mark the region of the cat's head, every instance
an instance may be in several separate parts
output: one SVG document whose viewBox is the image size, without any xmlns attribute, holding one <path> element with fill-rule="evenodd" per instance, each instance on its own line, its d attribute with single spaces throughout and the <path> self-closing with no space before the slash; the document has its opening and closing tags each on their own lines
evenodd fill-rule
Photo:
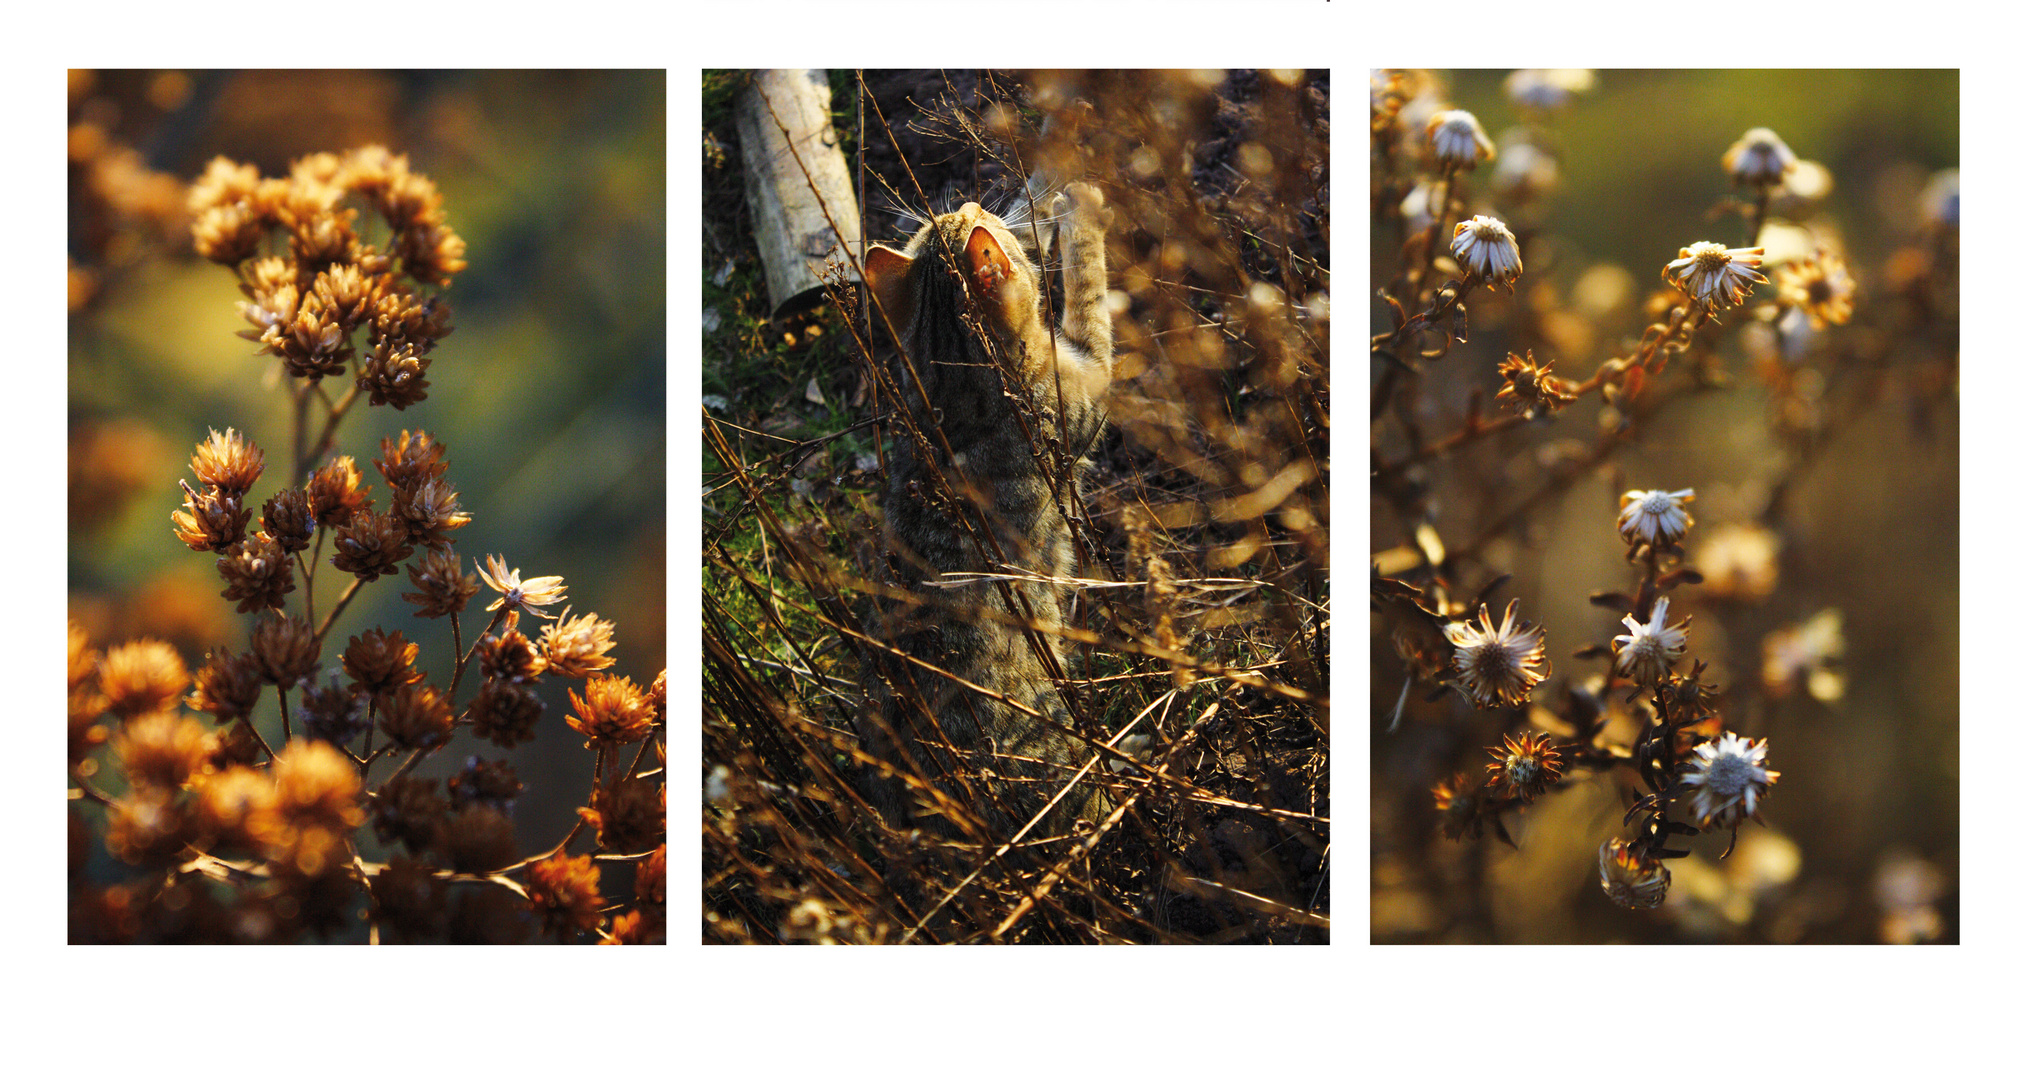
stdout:
<svg viewBox="0 0 2025 1080">
<path fill-rule="evenodd" d="M 866 282 L 895 328 L 903 331 L 911 325 L 925 293 L 937 283 L 922 280 L 919 276 L 933 271 L 933 260 L 942 251 L 953 257 L 958 276 L 983 313 L 1001 328 L 1017 332 L 1035 319 L 1042 284 L 1036 258 L 1043 257 L 1054 236 L 1054 215 L 1031 213 L 1031 203 L 1023 199 L 1002 218 L 974 201 L 925 221 L 902 248 L 875 244 L 863 259 Z M 1058 195 L 1044 204 L 1054 208 Z"/>
</svg>

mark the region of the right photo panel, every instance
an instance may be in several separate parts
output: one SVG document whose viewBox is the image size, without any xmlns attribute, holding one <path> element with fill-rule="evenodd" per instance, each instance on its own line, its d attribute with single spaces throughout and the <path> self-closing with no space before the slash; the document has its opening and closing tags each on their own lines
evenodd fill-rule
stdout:
<svg viewBox="0 0 2025 1080">
<path fill-rule="evenodd" d="M 1948 943 L 1959 941 L 1959 80 L 1957 71 L 1380 71 L 1371 73 L 1371 942 L 1376 943 Z"/>
</svg>

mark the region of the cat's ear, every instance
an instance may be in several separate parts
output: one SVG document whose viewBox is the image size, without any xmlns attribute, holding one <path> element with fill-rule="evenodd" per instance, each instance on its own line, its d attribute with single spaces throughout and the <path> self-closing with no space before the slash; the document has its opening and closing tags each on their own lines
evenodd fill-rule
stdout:
<svg viewBox="0 0 2025 1080">
<path fill-rule="evenodd" d="M 909 313 L 905 310 L 908 297 L 905 280 L 913 260 L 899 251 L 885 245 L 875 245 L 868 250 L 863 261 L 866 284 L 876 296 L 879 304 L 896 327 L 905 327 Z"/>
<path fill-rule="evenodd" d="M 988 228 L 980 225 L 973 228 L 966 246 L 966 256 L 972 284 L 982 293 L 991 294 L 1011 275 L 1012 265 L 1004 250 Z"/>
</svg>

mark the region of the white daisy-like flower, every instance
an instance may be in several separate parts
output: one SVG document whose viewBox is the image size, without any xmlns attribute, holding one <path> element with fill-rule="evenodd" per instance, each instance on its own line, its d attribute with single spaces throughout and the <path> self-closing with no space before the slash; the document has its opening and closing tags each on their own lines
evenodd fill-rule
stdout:
<svg viewBox="0 0 2025 1080">
<path fill-rule="evenodd" d="M 1456 621 L 1443 626 L 1444 635 L 1456 649 L 1453 666 L 1479 708 L 1524 704 L 1533 687 L 1551 674 L 1551 664 L 1545 660 L 1544 631 L 1528 622 L 1513 623 L 1517 600 L 1511 601 L 1499 625 L 1492 627 L 1487 607 L 1479 606 L 1478 625 Z"/>
<path fill-rule="evenodd" d="M 1734 828 L 1745 818 L 1755 815 L 1759 801 L 1781 774 L 1763 767 L 1768 748 L 1768 740 L 1750 740 L 1727 731 L 1720 739 L 1706 742 L 1697 747 L 1680 776 L 1681 783 L 1693 789 L 1692 810 L 1704 828 Z"/>
<path fill-rule="evenodd" d="M 1688 625 L 1686 621 L 1675 627 L 1666 627 L 1665 622 L 1670 598 L 1660 597 L 1654 604 L 1650 621 L 1641 625 L 1632 613 L 1621 620 L 1630 633 L 1615 636 L 1613 640 L 1617 655 L 1616 663 L 1619 671 L 1644 685 L 1655 685 L 1684 652 Z"/>
<path fill-rule="evenodd" d="M 1438 162 L 1465 169 L 1473 169 L 1479 161 L 1493 160 L 1496 156 L 1495 147 L 1474 115 L 1464 110 L 1448 109 L 1434 114 L 1429 120 L 1426 130 L 1429 143 Z"/>
<path fill-rule="evenodd" d="M 1671 492 L 1660 490 L 1631 490 L 1621 496 L 1618 529 L 1627 542 L 1636 543 L 1641 541 L 1664 544 L 1680 539 L 1695 522 L 1684 506 L 1695 498 L 1694 488 Z"/>
<path fill-rule="evenodd" d="M 1488 216 L 1478 215 L 1456 225 L 1453 234 L 1451 250 L 1462 268 L 1492 286 L 1513 281 L 1520 275 L 1523 269 L 1516 237 L 1502 221 Z"/>
<path fill-rule="evenodd" d="M 1766 283 L 1770 280 L 1758 271 L 1763 262 L 1765 251 L 1763 247 L 1730 249 L 1719 243 L 1705 241 L 1681 248 L 1679 258 L 1669 263 L 1663 271 L 1662 278 L 1713 312 L 1740 304 L 1755 284 Z"/>
<path fill-rule="evenodd" d="M 1663 901 L 1670 883 L 1670 872 L 1661 860 L 1641 857 L 1622 839 L 1611 839 L 1599 847 L 1599 865 L 1602 887 L 1611 900 L 1621 906 L 1634 909 L 1647 909 L 1659 906 Z"/>
<path fill-rule="evenodd" d="M 1587 92 L 1594 87 L 1595 75 L 1592 69 L 1522 69 L 1513 71 L 1505 80 L 1504 89 L 1508 97 L 1516 104 L 1537 109 L 1555 109 L 1566 105 L 1575 93 Z"/>
<path fill-rule="evenodd" d="M 1779 182 L 1797 163 L 1797 157 L 1773 130 L 1763 127 L 1750 129 L 1723 154 L 1722 164 L 1738 184 L 1764 186 Z"/>
</svg>

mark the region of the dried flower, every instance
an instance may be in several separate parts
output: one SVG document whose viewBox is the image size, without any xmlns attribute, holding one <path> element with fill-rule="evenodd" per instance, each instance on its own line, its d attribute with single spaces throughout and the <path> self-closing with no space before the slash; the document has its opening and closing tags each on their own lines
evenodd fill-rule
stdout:
<svg viewBox="0 0 2025 1080">
<path fill-rule="evenodd" d="M 1450 840 L 1473 839 L 1482 836 L 1483 822 L 1478 812 L 1480 808 L 1479 791 L 1470 786 L 1466 775 L 1459 772 L 1449 779 L 1435 784 L 1431 790 L 1441 830 Z"/>
<path fill-rule="evenodd" d="M 581 696 L 573 689 L 568 692 L 576 714 L 567 718 L 568 725 L 592 742 L 623 745 L 638 741 L 650 734 L 653 728 L 654 714 L 652 705 L 629 678 L 599 675 L 589 679 Z"/>
<path fill-rule="evenodd" d="M 443 446 L 425 431 L 410 432 L 403 429 L 398 439 L 386 437 L 381 440 L 381 455 L 374 463 L 391 488 L 410 488 L 444 476 L 448 467 Z"/>
<path fill-rule="evenodd" d="M 429 359 L 413 344 L 383 340 L 378 343 L 360 366 L 356 380 L 357 385 L 366 392 L 374 406 L 385 405 L 401 410 L 426 399 L 429 385 L 426 375 Z"/>
<path fill-rule="evenodd" d="M 273 781 L 267 772 L 238 765 L 234 765 L 200 778 L 194 786 L 193 814 L 202 833 L 222 846 L 246 850 L 261 849 L 285 827 L 278 814 L 278 802 Z"/>
<path fill-rule="evenodd" d="M 235 430 L 229 428 L 223 435 L 212 428 L 206 441 L 199 444 L 191 461 L 191 469 L 201 482 L 215 490 L 243 497 L 260 476 L 264 466 L 264 456 L 257 446 L 243 439 Z"/>
<path fill-rule="evenodd" d="M 1680 249 L 1679 258 L 1664 267 L 1661 278 L 1698 302 L 1710 313 L 1740 304 L 1756 284 L 1768 283 L 1769 279 L 1759 272 L 1765 253 L 1762 247 L 1730 249 L 1719 243 L 1703 241 Z"/>
<path fill-rule="evenodd" d="M 1450 249 L 1463 269 L 1493 287 L 1515 281 L 1523 270 L 1516 237 L 1502 221 L 1486 216 L 1478 215 L 1456 224 Z"/>
<path fill-rule="evenodd" d="M 251 650 L 264 680 L 283 688 L 294 687 L 315 672 L 320 654 L 320 645 L 313 630 L 305 620 L 269 612 L 257 620 L 251 635 Z"/>
<path fill-rule="evenodd" d="M 448 547 L 428 549 L 419 560 L 408 567 L 407 573 L 418 592 L 401 594 L 403 599 L 415 604 L 417 617 L 436 618 L 461 612 L 479 588 L 477 576 L 462 573 L 460 558 Z"/>
<path fill-rule="evenodd" d="M 298 829 L 315 827 L 343 834 L 362 823 L 366 814 L 357 806 L 362 783 L 346 754 L 327 743 L 316 739 L 297 739 L 278 751 L 272 766 L 277 811 Z"/>
<path fill-rule="evenodd" d="M 361 474 L 351 456 L 338 456 L 313 474 L 305 488 L 310 508 L 317 523 L 324 526 L 339 526 L 348 524 L 359 514 L 370 510 L 372 502 L 361 482 Z"/>
<path fill-rule="evenodd" d="M 487 761 L 472 755 L 458 773 L 449 778 L 447 785 L 452 807 L 460 810 L 472 805 L 489 806 L 509 815 L 514 802 L 524 789 L 510 763 L 503 760 Z"/>
<path fill-rule="evenodd" d="M 1455 647 L 1454 666 L 1462 683 L 1468 688 L 1478 708 L 1523 705 L 1534 686 L 1551 674 L 1551 664 L 1545 660 L 1544 632 L 1529 622 L 1512 623 L 1517 601 L 1511 601 L 1500 623 L 1494 628 L 1490 622 L 1487 607 L 1480 605 L 1476 627 L 1466 621 L 1446 623 L 1442 632 Z"/>
<path fill-rule="evenodd" d="M 599 848 L 608 851 L 625 853 L 645 851 L 655 844 L 665 842 L 666 807 L 664 787 L 650 778 L 631 778 L 600 787 L 593 793 L 590 806 L 578 810 L 579 817 L 596 831 Z"/>
<path fill-rule="evenodd" d="M 1684 506 L 1695 498 L 1694 488 L 1671 492 L 1656 489 L 1627 491 L 1621 497 L 1618 527 L 1623 538 L 1630 543 L 1644 542 L 1664 546 L 1682 538 L 1695 521 Z"/>
<path fill-rule="evenodd" d="M 262 509 L 263 530 L 280 545 L 282 551 L 291 554 L 305 550 L 310 546 L 316 525 L 316 518 L 310 507 L 309 498 L 304 489 L 291 487 L 278 492 L 267 500 Z"/>
<path fill-rule="evenodd" d="M 460 509 L 457 493 L 448 483 L 440 479 L 428 479 L 414 484 L 397 486 L 389 508 L 389 515 L 399 521 L 406 531 L 407 538 L 411 543 L 440 549 L 449 543 L 449 533 L 470 523 L 472 516 Z"/>
<path fill-rule="evenodd" d="M 209 713 L 221 722 L 247 717 L 257 704 L 262 687 L 262 673 L 258 660 L 250 654 L 234 654 L 229 649 L 219 648 L 210 654 L 205 664 L 196 674 L 194 692 L 185 700 L 188 707 Z"/>
<path fill-rule="evenodd" d="M 503 748 L 508 748 L 533 739 L 535 726 L 545 711 L 545 704 L 531 686 L 513 682 L 488 679 L 470 704 L 468 710 L 475 734 Z"/>
<path fill-rule="evenodd" d="M 612 621 L 599 619 L 594 612 L 572 619 L 566 611 L 546 628 L 541 641 L 541 650 L 547 673 L 562 678 L 584 678 L 593 672 L 608 668 L 615 662 L 608 654 L 613 645 L 612 634 L 616 627 Z"/>
<path fill-rule="evenodd" d="M 436 688 L 424 682 L 403 685 L 379 699 L 381 730 L 396 744 L 409 750 L 433 748 L 448 740 L 454 722 L 450 704 Z"/>
<path fill-rule="evenodd" d="M 1574 94 L 1588 92 L 1595 84 L 1595 73 L 1589 69 L 1523 69 L 1514 71 L 1505 79 L 1504 90 L 1514 103 L 1524 107 L 1542 110 L 1557 109 L 1569 104 Z"/>
<path fill-rule="evenodd" d="M 176 537 L 194 551 L 222 551 L 243 539 L 245 527 L 251 517 L 251 509 L 244 504 L 240 496 L 210 488 L 193 489 L 186 482 L 181 484 L 186 496 L 183 510 L 171 513 Z"/>
<path fill-rule="evenodd" d="M 341 746 L 348 744 L 366 732 L 371 726 L 366 714 L 367 697 L 350 687 L 341 684 L 333 671 L 325 685 L 305 685 L 296 713 L 304 732 L 308 737 Z"/>
<path fill-rule="evenodd" d="M 562 601 L 565 597 L 565 587 L 560 576 L 535 577 L 523 582 L 517 569 L 508 570 L 503 555 L 490 555 L 477 569 L 480 577 L 488 587 L 501 594 L 501 598 L 487 607 L 488 612 L 502 607 L 515 608 L 537 618 L 547 616 L 539 609 Z"/>
<path fill-rule="evenodd" d="M 1618 670 L 1643 685 L 1655 685 L 1685 651 L 1687 622 L 1675 627 L 1664 626 L 1670 598 L 1660 597 L 1654 603 L 1650 621 L 1641 625 L 1634 614 L 1627 614 L 1622 621 L 1630 632 L 1613 638 Z"/>
<path fill-rule="evenodd" d="M 487 635 L 479 642 L 479 658 L 481 670 L 489 681 L 520 683 L 537 679 L 545 670 L 545 659 L 529 639 L 517 629 L 517 613 L 509 613 L 504 629 L 498 635 Z"/>
<path fill-rule="evenodd" d="M 1781 301 L 1804 312 L 1812 329 L 1824 330 L 1828 324 L 1844 325 L 1852 314 L 1855 283 L 1842 259 L 1827 251 L 1817 251 L 1811 258 L 1779 270 L 1779 293 Z"/>
<path fill-rule="evenodd" d="M 419 645 L 408 641 L 399 631 L 389 632 L 374 628 L 352 637 L 342 655 L 342 663 L 355 691 L 373 696 L 389 694 L 403 686 L 423 681 L 425 675 L 412 667 L 419 654 Z"/>
<path fill-rule="evenodd" d="M 193 777 L 207 769 L 218 747 L 217 737 L 200 722 L 184 714 L 173 712 L 161 712 L 129 720 L 113 738 L 113 748 L 130 783 L 172 793 L 178 790 Z"/>
<path fill-rule="evenodd" d="M 355 575 L 368 582 L 397 573 L 401 565 L 413 552 L 404 523 L 391 515 L 361 512 L 337 530 L 332 563 L 338 569 Z"/>
<path fill-rule="evenodd" d="M 530 905 L 543 916 L 546 929 L 551 932 L 586 931 L 597 928 L 604 900 L 599 893 L 600 870 L 590 856 L 559 855 L 531 864 L 528 870 L 527 891 Z"/>
<path fill-rule="evenodd" d="M 1797 158 L 1776 133 L 1766 128 L 1752 128 L 1724 153 L 1721 164 L 1737 184 L 1764 187 L 1778 183 L 1796 164 Z"/>
<path fill-rule="evenodd" d="M 1713 528 L 1697 553 L 1695 564 L 1704 576 L 1704 585 L 1709 595 L 1750 602 L 1760 600 L 1771 594 L 1777 587 L 1779 538 L 1770 531 L 1755 525 L 1730 523 Z"/>
<path fill-rule="evenodd" d="M 427 865 L 406 855 L 395 854 L 369 882 L 373 903 L 373 920 L 393 943 L 419 943 L 437 938 L 445 930 L 449 888 Z"/>
<path fill-rule="evenodd" d="M 1692 811 L 1705 828 L 1735 828 L 1746 817 L 1755 817 L 1759 800 L 1779 777 L 1780 773 L 1763 768 L 1769 741 L 1742 738 L 1733 732 L 1725 732 L 1720 739 L 1702 743 L 1682 770 L 1679 782 L 1693 789 Z"/>
<path fill-rule="evenodd" d="M 295 588 L 292 562 L 277 540 L 265 532 L 257 533 L 226 550 L 216 563 L 216 568 L 226 584 L 223 599 L 237 601 L 237 611 L 243 613 L 284 606 L 285 596 Z"/>
<path fill-rule="evenodd" d="M 158 639 L 145 638 L 108 648 L 98 666 L 99 688 L 108 709 L 125 719 L 170 708 L 190 685 L 190 677 L 181 657 L 173 647 Z"/>
<path fill-rule="evenodd" d="M 665 904 L 666 844 L 664 843 L 637 864 L 634 883 L 636 899 L 643 904 Z"/>
<path fill-rule="evenodd" d="M 1487 748 L 1494 761 L 1490 766 L 1487 787 L 1495 787 L 1500 797 L 1529 803 L 1562 777 L 1560 753 L 1548 736 L 1524 733 L 1515 741 L 1509 734 L 1504 737 L 1503 746 Z"/>
<path fill-rule="evenodd" d="M 1498 372 L 1507 381 L 1495 396 L 1530 416 L 1553 412 L 1578 398 L 1566 382 L 1550 375 L 1553 360 L 1536 365 L 1530 349 L 1523 358 L 1512 352 L 1499 366 Z"/>
<path fill-rule="evenodd" d="M 1451 109 L 1433 114 L 1427 125 L 1427 137 L 1437 162 L 1445 166 L 1473 170 L 1478 162 L 1496 159 L 1495 148 L 1474 115 L 1466 111 Z"/>
<path fill-rule="evenodd" d="M 1635 850 L 1623 840 L 1613 838 L 1599 848 L 1599 866 L 1602 888 L 1612 901 L 1626 908 L 1637 909 L 1655 908 L 1663 902 L 1671 879 L 1670 871 L 1660 859 L 1646 857 Z"/>
<path fill-rule="evenodd" d="M 410 775 L 390 780 L 373 797 L 371 812 L 374 833 L 382 843 L 401 843 L 410 851 L 419 853 L 435 846 L 449 812 L 448 804 L 436 790 L 438 780 Z"/>
<path fill-rule="evenodd" d="M 448 817 L 440 833 L 440 846 L 451 868 L 461 873 L 489 873 L 516 861 L 518 850 L 512 823 L 504 814 L 488 806 L 475 805 Z"/>
</svg>

